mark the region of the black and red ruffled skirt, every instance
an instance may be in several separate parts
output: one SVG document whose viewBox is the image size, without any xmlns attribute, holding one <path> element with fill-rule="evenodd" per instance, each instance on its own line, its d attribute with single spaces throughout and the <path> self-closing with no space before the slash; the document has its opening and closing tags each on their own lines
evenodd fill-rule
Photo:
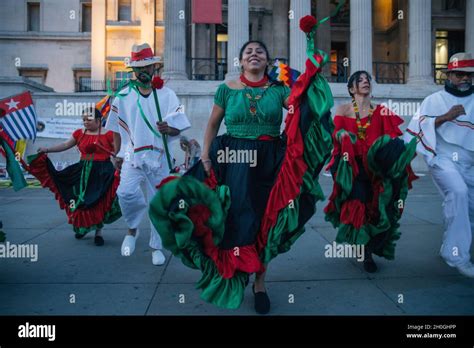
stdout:
<svg viewBox="0 0 474 348">
<path fill-rule="evenodd" d="M 167 177 L 159 186 L 159 190 L 151 202 L 149 213 L 151 220 L 162 239 L 163 245 L 186 265 L 201 271 L 202 276 L 195 286 L 202 290 L 201 298 L 216 305 L 227 308 L 239 308 L 250 274 L 264 272 L 266 263 L 280 253 L 286 252 L 304 231 L 304 225 L 315 212 L 315 203 L 324 197 L 317 178 L 332 149 L 331 136 L 333 125 L 329 110 L 334 103 L 328 84 L 311 63 L 307 63 L 307 70 L 293 86 L 289 101 L 293 113 L 287 114 L 285 132 L 278 139 L 266 137 L 254 140 L 236 138 L 226 135 L 216 137 L 212 143 L 209 154 L 212 164 L 211 176 L 207 178 L 200 161 L 181 177 Z M 257 156 L 255 166 L 248 162 L 233 163 L 231 157 L 223 161 L 219 160 L 220 151 L 254 151 Z"/>
<path fill-rule="evenodd" d="M 82 160 L 58 172 L 46 154 L 40 154 L 28 157 L 29 167 L 29 172 L 39 180 L 42 186 L 50 189 L 55 195 L 61 209 L 65 210 L 68 217 L 68 223 L 72 225 L 74 232 L 78 234 L 85 234 L 93 230 L 97 230 L 121 217 L 121 213 L 116 194 L 120 179 L 119 174 L 114 168 L 110 161 L 92 161 L 87 177 L 87 183 L 83 181 L 84 166 L 89 164 Z M 81 189 L 85 189 L 84 194 L 80 195 Z M 84 183 L 81 187 L 81 179 Z"/>
</svg>

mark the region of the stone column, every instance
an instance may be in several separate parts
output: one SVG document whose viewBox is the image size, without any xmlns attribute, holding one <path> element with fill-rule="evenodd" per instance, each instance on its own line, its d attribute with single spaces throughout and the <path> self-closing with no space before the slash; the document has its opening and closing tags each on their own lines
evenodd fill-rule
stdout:
<svg viewBox="0 0 474 348">
<path fill-rule="evenodd" d="M 242 46 L 249 38 L 249 0 L 228 0 L 228 43 L 227 66 L 226 80 L 237 78 L 240 74 L 239 57 L 239 52 Z"/>
<path fill-rule="evenodd" d="M 351 0 L 350 3 L 350 60 L 350 68 L 351 74 L 359 70 L 364 70 L 372 74 L 373 57 L 372 40 L 372 4 L 371 0 Z"/>
<path fill-rule="evenodd" d="M 433 72 L 432 47 L 431 18 L 431 0 L 419 0 L 417 1 L 409 1 L 409 14 L 408 12 L 409 22 L 409 74 L 408 83 L 417 84 L 434 84 L 432 73 Z"/>
<path fill-rule="evenodd" d="M 289 59 L 288 52 L 288 18 L 289 4 L 288 0 L 273 0 L 273 19 L 272 27 L 273 35 L 273 57 L 270 58 L 282 58 Z"/>
<path fill-rule="evenodd" d="M 92 21 L 91 44 L 91 79 L 94 80 L 104 81 L 106 78 L 106 10 L 106 0 L 94 0 L 94 5 L 92 8 Z"/>
<path fill-rule="evenodd" d="M 165 36 L 164 59 L 164 67 L 163 78 L 178 80 L 188 79 L 186 72 L 186 29 L 185 8 L 186 0 L 165 0 Z"/>
<path fill-rule="evenodd" d="M 329 62 L 331 59 L 330 55 L 331 47 L 331 29 L 330 25 L 329 21 L 325 23 L 318 27 L 316 34 L 316 47 L 327 53 L 329 57 Z M 330 0 L 318 0 L 316 10 L 317 19 L 319 20 L 326 17 L 330 15 Z M 330 76 L 330 73 L 332 64 L 328 62 L 323 68 L 323 74 L 326 76 Z"/>
<path fill-rule="evenodd" d="M 153 49 L 155 51 L 154 47 L 155 47 L 155 0 L 140 0 L 139 6 L 140 10 L 140 14 L 141 26 L 140 28 L 141 32 L 141 43 L 148 43 Z"/>
<path fill-rule="evenodd" d="M 306 36 L 299 27 L 299 22 L 301 18 L 307 15 L 311 15 L 311 0 L 291 0 L 290 5 L 290 58 L 289 62 L 291 67 L 302 72 L 304 71 L 305 63 L 307 58 L 306 53 Z"/>
<path fill-rule="evenodd" d="M 470 0 L 467 0 L 469 1 L 466 1 L 466 11 L 465 15 L 466 19 L 465 23 L 465 52 L 468 52 L 472 54 L 470 55 L 474 55 L 474 1 Z"/>
</svg>

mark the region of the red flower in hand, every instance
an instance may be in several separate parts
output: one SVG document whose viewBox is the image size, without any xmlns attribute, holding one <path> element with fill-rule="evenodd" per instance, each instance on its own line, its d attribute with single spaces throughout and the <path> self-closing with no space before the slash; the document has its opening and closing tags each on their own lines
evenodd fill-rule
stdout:
<svg viewBox="0 0 474 348">
<path fill-rule="evenodd" d="M 315 17 L 310 15 L 309 15 L 302 17 L 300 20 L 300 28 L 303 32 L 308 33 L 310 33 L 315 25 L 317 24 L 317 21 Z"/>
<path fill-rule="evenodd" d="M 157 89 L 161 89 L 163 87 L 164 83 L 164 81 L 159 76 L 155 76 L 152 80 L 151 84 L 153 88 Z"/>
</svg>

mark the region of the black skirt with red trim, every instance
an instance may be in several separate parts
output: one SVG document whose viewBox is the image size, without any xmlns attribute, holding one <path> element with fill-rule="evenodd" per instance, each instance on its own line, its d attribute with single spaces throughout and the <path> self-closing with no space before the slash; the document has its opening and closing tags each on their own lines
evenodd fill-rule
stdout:
<svg viewBox="0 0 474 348">
<path fill-rule="evenodd" d="M 56 200 L 59 202 L 60 208 L 65 210 L 68 217 L 68 222 L 72 225 L 75 232 L 81 234 L 85 234 L 93 230 L 102 228 L 104 224 L 113 222 L 120 218 L 121 214 L 116 193 L 120 181 L 119 173 L 115 171 L 113 164 L 109 161 L 93 161 L 88 177 L 85 193 L 82 200 L 78 199 L 81 187 L 81 180 L 85 161 L 81 161 L 69 166 L 62 170 L 56 170 L 49 158 L 44 154 L 30 156 L 28 159 L 29 163 L 29 172 L 39 180 L 43 187 L 49 188 L 55 195 Z"/>
</svg>

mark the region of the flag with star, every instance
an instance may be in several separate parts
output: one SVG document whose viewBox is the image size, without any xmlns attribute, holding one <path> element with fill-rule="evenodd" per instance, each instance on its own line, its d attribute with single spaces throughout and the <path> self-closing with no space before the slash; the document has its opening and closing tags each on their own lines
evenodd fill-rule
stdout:
<svg viewBox="0 0 474 348">
<path fill-rule="evenodd" d="M 0 100 L 0 109 L 4 109 L 4 114 L 0 116 L 0 125 L 6 134 L 15 142 L 21 139 L 30 139 L 35 140 L 37 131 L 36 125 L 37 123 L 37 116 L 34 107 L 30 92 L 26 90 L 26 92 Z"/>
<path fill-rule="evenodd" d="M 15 143 L 23 139 L 36 139 L 36 114 L 33 107 L 31 96 L 28 91 L 19 95 L 13 96 L 0 101 L 0 152 L 6 159 L 6 168 L 13 185 L 13 189 L 17 191 L 27 186 L 20 164 L 26 165 L 20 155 L 15 150 Z"/>
</svg>

